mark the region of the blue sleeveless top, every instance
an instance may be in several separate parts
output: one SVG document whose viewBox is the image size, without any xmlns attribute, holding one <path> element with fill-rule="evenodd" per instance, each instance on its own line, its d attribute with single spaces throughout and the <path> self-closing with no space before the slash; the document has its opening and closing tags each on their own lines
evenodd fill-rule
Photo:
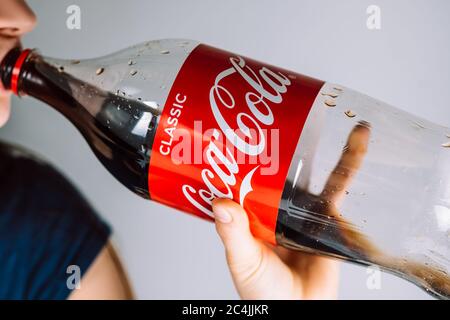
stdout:
<svg viewBox="0 0 450 320">
<path fill-rule="evenodd" d="M 0 143 L 0 299 L 66 299 L 74 287 L 69 277 L 74 275 L 73 266 L 79 270 L 82 277 L 108 240 L 110 229 L 99 217 L 78 191 L 59 173 L 53 168 L 19 148 Z"/>
</svg>

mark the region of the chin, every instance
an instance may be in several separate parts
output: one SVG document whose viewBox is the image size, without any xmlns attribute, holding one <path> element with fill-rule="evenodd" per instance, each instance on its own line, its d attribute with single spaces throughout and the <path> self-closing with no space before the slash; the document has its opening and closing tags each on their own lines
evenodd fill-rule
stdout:
<svg viewBox="0 0 450 320">
<path fill-rule="evenodd" d="M 1 127 L 8 121 L 10 114 L 10 97 L 8 96 L 0 96 L 0 127 Z"/>
</svg>

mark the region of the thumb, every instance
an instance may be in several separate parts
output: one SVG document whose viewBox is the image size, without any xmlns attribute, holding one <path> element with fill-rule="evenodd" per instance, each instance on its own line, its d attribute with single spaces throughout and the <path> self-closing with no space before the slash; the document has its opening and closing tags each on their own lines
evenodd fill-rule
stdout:
<svg viewBox="0 0 450 320">
<path fill-rule="evenodd" d="M 262 258 L 262 243 L 254 238 L 250 231 L 247 214 L 243 208 L 238 204 L 229 199 L 215 199 L 213 202 L 213 211 L 215 218 L 216 229 L 224 245 L 228 262 L 232 275 L 236 278 L 242 278 L 254 273 L 261 264 Z"/>
</svg>

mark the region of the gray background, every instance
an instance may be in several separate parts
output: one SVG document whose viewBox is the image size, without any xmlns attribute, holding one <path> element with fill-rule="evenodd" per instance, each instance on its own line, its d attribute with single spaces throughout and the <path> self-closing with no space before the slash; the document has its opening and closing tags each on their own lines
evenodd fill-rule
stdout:
<svg viewBox="0 0 450 320">
<path fill-rule="evenodd" d="M 443 125 L 450 126 L 450 71 L 450 36 L 450 1 L 414 1 L 410 0 L 382 1 L 349 0 L 273 1 L 249 0 L 205 1 L 104 1 L 52 1 L 29 1 L 38 18 L 38 27 L 24 38 L 24 46 L 40 48 L 45 55 L 66 58 L 84 58 L 102 55 L 142 41 L 161 38 L 191 38 L 322 79 L 339 83 L 370 95 Z M 213 225 L 139 198 L 122 187 L 96 160 L 79 134 L 63 117 L 41 103 L 28 98 L 14 99 L 11 121 L 0 131 L 0 139 L 18 143 L 38 152 L 62 171 L 76 184 L 115 230 L 114 238 L 127 268 L 138 298 L 200 298 L 223 299 L 238 298 L 226 267 L 222 246 L 215 232 Z M 431 298 L 415 286 L 393 276 L 382 274 L 380 290 L 369 290 L 366 286 L 367 274 L 365 268 L 343 263 L 339 296 L 343 299 L 355 298 L 368 299 L 388 298 L 426 299 Z M 366 28 L 366 9 L 371 3 L 381 6 L 382 30 L 372 31 Z M 67 30 L 66 25 L 66 9 L 71 3 L 81 6 L 81 30 Z"/>
</svg>

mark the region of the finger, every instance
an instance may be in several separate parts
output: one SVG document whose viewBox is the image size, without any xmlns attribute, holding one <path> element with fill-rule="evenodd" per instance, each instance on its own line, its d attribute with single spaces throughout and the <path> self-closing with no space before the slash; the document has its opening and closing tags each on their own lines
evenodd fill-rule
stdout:
<svg viewBox="0 0 450 320">
<path fill-rule="evenodd" d="M 229 199 L 217 199 L 213 201 L 213 210 L 215 218 L 216 229 L 224 245 L 230 270 L 235 277 L 244 278 L 255 272 L 261 264 L 262 256 L 262 244 L 254 238 L 250 231 L 248 218 L 246 213 L 241 206 Z"/>
<path fill-rule="evenodd" d="M 335 259 L 330 258 L 323 256 L 317 255 L 317 253 L 310 253 L 299 251 L 289 250 L 278 246 L 274 251 L 287 266 L 302 279 L 303 294 L 303 299 L 336 299 L 339 279 L 339 262 Z"/>
<path fill-rule="evenodd" d="M 320 256 L 315 254 L 303 254 L 300 258 L 304 263 L 300 263 L 302 266 L 300 273 L 303 280 L 304 278 L 304 293 L 305 291 L 304 299 L 336 299 L 339 285 L 339 268 L 340 264 L 338 260 L 324 256 Z"/>
<path fill-rule="evenodd" d="M 361 120 L 353 129 L 349 135 L 347 142 L 341 157 L 333 171 L 331 173 L 326 183 L 323 191 L 321 197 L 332 202 L 337 206 L 339 205 L 344 195 L 346 190 L 349 186 L 353 177 L 360 167 L 362 163 L 363 159 L 367 152 L 370 134 L 370 123 Z"/>
</svg>

